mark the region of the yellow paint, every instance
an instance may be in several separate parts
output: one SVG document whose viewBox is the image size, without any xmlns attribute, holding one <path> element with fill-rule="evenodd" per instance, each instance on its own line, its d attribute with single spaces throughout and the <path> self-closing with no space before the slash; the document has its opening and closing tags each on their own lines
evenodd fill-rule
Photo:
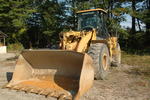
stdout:
<svg viewBox="0 0 150 100">
<path fill-rule="evenodd" d="M 89 45 L 87 44 L 90 44 L 90 40 L 96 40 L 96 31 L 94 28 L 93 30 L 86 32 L 88 31 L 72 31 L 72 30 L 68 32 L 60 33 L 60 38 L 61 42 L 60 43 L 60 47 L 64 50 L 72 50 L 78 52 L 86 52 L 86 49 L 87 51 Z"/>
<path fill-rule="evenodd" d="M 87 51 L 91 43 L 91 41 L 95 40 L 100 43 L 101 43 L 101 40 L 96 40 L 96 31 L 94 28 L 93 30 L 86 32 L 88 31 L 72 31 L 72 30 L 68 32 L 61 33 L 60 36 L 61 41 L 60 43 L 60 47 L 64 50 L 72 50 L 78 52 L 83 52 L 83 53 Z M 115 49 L 117 46 L 117 37 L 111 37 L 107 38 L 106 40 L 103 40 L 107 42 L 104 44 L 107 44 L 110 54 L 110 57 L 113 57 L 111 56 L 117 53 L 115 50 L 117 49 Z"/>
<path fill-rule="evenodd" d="M 109 48 L 110 56 L 112 57 L 113 54 L 115 54 L 115 50 L 117 49 L 115 49 L 117 46 L 118 38 L 116 37 L 111 37 L 107 39 L 107 43 Z"/>
</svg>

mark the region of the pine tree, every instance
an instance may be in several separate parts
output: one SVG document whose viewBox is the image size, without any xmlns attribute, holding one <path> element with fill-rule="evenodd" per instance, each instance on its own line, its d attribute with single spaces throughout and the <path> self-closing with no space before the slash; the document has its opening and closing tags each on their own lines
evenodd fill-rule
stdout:
<svg viewBox="0 0 150 100">
<path fill-rule="evenodd" d="M 31 47 L 42 48 L 47 46 L 45 45 L 56 43 L 54 42 L 58 41 L 59 37 L 58 37 L 60 32 L 61 32 L 64 25 L 64 21 L 65 17 L 64 12 L 66 11 L 63 11 L 64 4 L 63 2 L 59 3 L 58 2 L 57 0 L 45 0 L 43 1 L 39 0 L 35 0 L 33 4 L 34 8 L 36 9 L 36 13 L 33 13 L 28 20 L 28 31 L 26 36 L 28 36 L 25 38 L 29 39 L 29 42 L 31 43 L 25 43 L 28 44 L 27 47 L 28 48 L 33 48 Z"/>
<path fill-rule="evenodd" d="M 10 43 L 11 42 L 16 42 L 20 41 L 20 36 L 25 33 L 27 29 L 26 24 L 26 19 L 30 13 L 34 12 L 33 8 L 32 10 L 30 5 L 31 3 L 31 1 L 29 0 L 10 0 L 12 1 L 8 0 L 0 0 L 0 30 L 1 30 L 7 34 L 8 34 L 9 38 L 8 37 Z"/>
</svg>

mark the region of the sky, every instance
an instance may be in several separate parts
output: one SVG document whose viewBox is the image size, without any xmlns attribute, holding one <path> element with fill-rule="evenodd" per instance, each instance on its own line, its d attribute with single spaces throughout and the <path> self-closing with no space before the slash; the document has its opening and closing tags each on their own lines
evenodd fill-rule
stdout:
<svg viewBox="0 0 150 100">
<path fill-rule="evenodd" d="M 126 14 L 125 17 L 126 21 L 121 22 L 120 24 L 122 28 L 127 28 L 127 27 L 131 28 L 132 26 L 132 17 L 128 14 Z M 145 29 L 145 24 L 141 23 L 140 24 L 142 29 Z M 136 21 L 136 30 L 140 30 L 139 29 Z"/>
<path fill-rule="evenodd" d="M 126 27 L 124 28 L 130 27 L 131 29 L 132 17 L 130 15 L 126 14 L 125 16 L 126 18 L 125 19 L 127 20 L 120 23 L 122 27 Z"/>
<path fill-rule="evenodd" d="M 128 14 L 123 15 L 125 16 L 126 21 L 121 22 L 120 24 L 123 28 L 127 28 L 127 27 L 131 28 L 132 26 L 132 17 Z M 140 9 L 144 6 L 143 5 L 144 1 L 142 2 L 140 2 L 135 5 L 139 7 L 135 9 L 137 10 Z M 130 1 L 129 3 L 125 3 L 121 6 L 126 7 L 131 7 L 132 3 Z M 145 29 L 145 24 L 141 23 L 140 24 L 142 29 Z M 137 23 L 136 25 L 136 30 L 139 30 Z"/>
</svg>

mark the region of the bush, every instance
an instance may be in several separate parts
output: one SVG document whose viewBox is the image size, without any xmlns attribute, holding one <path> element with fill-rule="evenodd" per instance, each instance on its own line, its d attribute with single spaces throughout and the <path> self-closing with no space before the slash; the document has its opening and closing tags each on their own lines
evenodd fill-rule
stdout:
<svg viewBox="0 0 150 100">
<path fill-rule="evenodd" d="M 20 43 L 12 43 L 14 44 L 9 44 L 8 47 L 8 51 L 14 52 L 18 52 L 23 50 L 24 48 L 22 44 Z"/>
</svg>

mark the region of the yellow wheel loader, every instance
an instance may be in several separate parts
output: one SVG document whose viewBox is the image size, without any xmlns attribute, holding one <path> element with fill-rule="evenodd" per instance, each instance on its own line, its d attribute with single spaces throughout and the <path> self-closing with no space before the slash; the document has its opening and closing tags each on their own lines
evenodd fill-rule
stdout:
<svg viewBox="0 0 150 100">
<path fill-rule="evenodd" d="M 60 50 L 24 50 L 19 57 L 16 64 L 12 79 L 5 87 L 12 89 L 44 95 L 47 97 L 50 96 L 58 98 L 60 100 L 77 100 L 92 86 L 94 78 L 97 79 L 103 79 L 107 76 L 111 62 L 115 65 L 120 65 L 120 49 L 119 44 L 116 37 L 112 37 L 108 32 L 106 26 L 106 12 L 102 9 L 91 9 L 89 10 L 85 10 L 77 12 L 78 18 L 78 31 L 74 31 L 64 32 L 60 33 Z"/>
</svg>

